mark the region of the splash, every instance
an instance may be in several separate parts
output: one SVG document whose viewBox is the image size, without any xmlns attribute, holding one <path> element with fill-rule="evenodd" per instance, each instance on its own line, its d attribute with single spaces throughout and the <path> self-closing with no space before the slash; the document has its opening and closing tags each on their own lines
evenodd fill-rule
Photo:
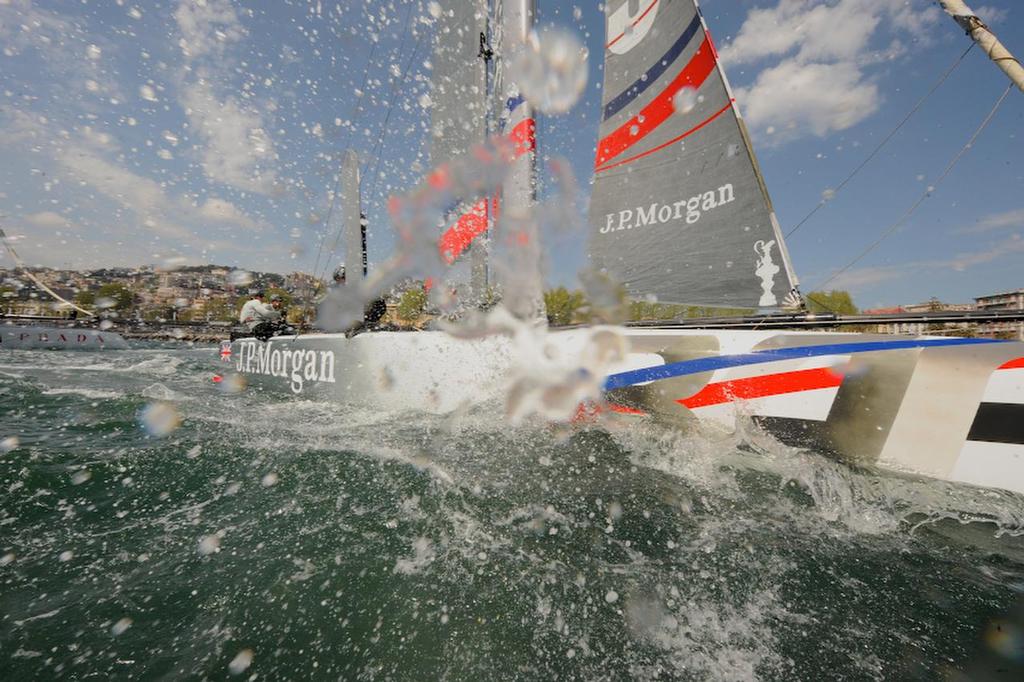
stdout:
<svg viewBox="0 0 1024 682">
<path fill-rule="evenodd" d="M 528 101 L 542 112 L 552 114 L 566 113 L 576 104 L 586 85 L 588 52 L 574 33 L 562 29 L 546 28 L 539 31 L 532 31 L 524 43 L 514 49 L 509 70 L 512 78 Z"/>
</svg>

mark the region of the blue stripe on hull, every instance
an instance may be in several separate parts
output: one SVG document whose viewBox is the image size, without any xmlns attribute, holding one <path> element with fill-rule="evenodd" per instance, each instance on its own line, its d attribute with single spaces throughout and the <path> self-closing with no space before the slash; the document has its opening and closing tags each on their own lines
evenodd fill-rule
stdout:
<svg viewBox="0 0 1024 682">
<path fill-rule="evenodd" d="M 1001 343 L 1006 341 L 986 339 L 957 338 L 953 339 L 932 339 L 862 342 L 772 349 L 743 354 L 727 355 L 695 359 L 623 372 L 607 376 L 603 390 L 612 390 L 647 382 L 734 367 L 780 361 L 834 355 L 839 355 L 892 350 Z"/>
</svg>

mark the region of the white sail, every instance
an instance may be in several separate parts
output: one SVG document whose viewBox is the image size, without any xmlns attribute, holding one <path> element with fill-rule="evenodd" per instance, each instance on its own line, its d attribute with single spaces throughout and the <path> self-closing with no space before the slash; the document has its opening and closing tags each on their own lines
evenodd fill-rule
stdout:
<svg viewBox="0 0 1024 682">
<path fill-rule="evenodd" d="M 607 27 L 603 105 L 590 210 L 592 260 L 637 297 L 656 297 L 658 301 L 747 308 L 780 307 L 797 282 L 744 126 L 696 3 L 691 0 L 609 0 L 605 5 Z"/>
</svg>

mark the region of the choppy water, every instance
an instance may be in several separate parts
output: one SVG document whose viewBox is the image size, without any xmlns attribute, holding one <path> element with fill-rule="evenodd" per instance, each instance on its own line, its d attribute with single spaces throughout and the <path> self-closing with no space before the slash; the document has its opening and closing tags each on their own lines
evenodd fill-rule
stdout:
<svg viewBox="0 0 1024 682">
<path fill-rule="evenodd" d="M 553 679 L 616 680 L 1021 679 L 1024 650 L 1021 597 L 1024 585 L 1024 499 L 1015 495 L 852 470 L 813 453 L 787 449 L 753 430 L 733 436 L 669 433 L 650 425 L 562 430 L 538 424 L 512 429 L 484 408 L 455 419 L 378 413 L 314 402 L 276 402 L 251 392 L 228 395 L 215 386 L 216 349 L 154 349 L 92 354 L 21 352 L 0 356 L 0 438 L 17 437 L 18 444 L 0 458 L 0 679 L 221 678 L 415 680 Z M 156 400 L 170 401 L 182 418 L 180 427 L 160 439 L 140 428 L 139 414 Z"/>
</svg>

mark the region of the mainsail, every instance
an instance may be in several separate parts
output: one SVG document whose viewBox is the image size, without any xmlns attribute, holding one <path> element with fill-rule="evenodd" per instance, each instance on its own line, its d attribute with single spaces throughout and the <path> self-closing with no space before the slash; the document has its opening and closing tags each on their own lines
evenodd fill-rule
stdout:
<svg viewBox="0 0 1024 682">
<path fill-rule="evenodd" d="M 607 0 L 604 96 L 590 212 L 590 258 L 624 286 L 632 297 L 654 297 L 664 302 L 747 308 L 782 307 L 797 282 L 745 129 L 696 2 L 692 0 Z"/>
<path fill-rule="evenodd" d="M 431 135 L 430 154 L 432 167 L 436 168 L 466 154 L 473 146 L 483 143 L 487 132 L 487 65 L 485 59 L 488 13 L 486 0 L 462 0 L 444 3 L 437 21 L 434 49 L 431 100 Z M 473 203 L 462 203 L 452 207 L 449 216 L 452 226 L 441 245 L 446 260 L 453 261 L 468 248 L 472 254 L 472 287 L 478 296 L 486 286 L 486 255 L 484 242 L 476 238 L 486 233 L 489 217 L 486 199 Z"/>
</svg>

